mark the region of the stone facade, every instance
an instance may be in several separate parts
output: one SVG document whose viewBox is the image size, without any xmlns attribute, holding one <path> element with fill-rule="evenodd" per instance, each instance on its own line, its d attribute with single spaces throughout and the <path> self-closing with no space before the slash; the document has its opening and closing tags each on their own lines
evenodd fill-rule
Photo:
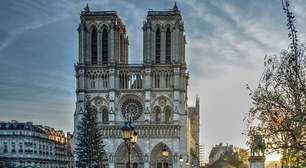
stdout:
<svg viewBox="0 0 306 168">
<path fill-rule="evenodd" d="M 226 152 L 234 152 L 239 150 L 239 148 L 235 147 L 232 145 L 227 145 L 229 144 L 223 145 L 223 143 L 221 143 L 216 145 L 211 149 L 211 151 L 209 155 L 209 164 L 213 164 L 215 162 Z"/>
<path fill-rule="evenodd" d="M 68 140 L 63 132 L 46 126 L 34 125 L 30 122 L 20 123 L 16 121 L 10 122 L 0 122 L 0 164 L 7 163 L 15 167 L 30 167 L 53 168 L 70 168 L 74 167 L 73 156 L 69 147 Z"/>
<path fill-rule="evenodd" d="M 125 26 L 116 11 L 91 11 L 87 6 L 80 16 L 79 37 L 79 60 L 75 67 L 77 85 L 76 90 L 76 108 L 74 116 L 75 130 L 77 136 L 77 128 L 84 111 L 85 101 L 89 100 L 98 109 L 98 118 L 102 133 L 106 151 L 108 155 L 108 167 L 125 167 L 127 162 L 127 150 L 121 136 L 121 128 L 126 120 L 132 120 L 138 134 L 138 141 L 133 150 L 131 159 L 134 167 L 156 167 L 160 168 L 177 167 L 187 167 L 191 160 L 198 156 L 191 154 L 191 146 L 195 147 L 199 138 L 191 139 L 190 117 L 187 102 L 188 73 L 186 71 L 184 26 L 181 14 L 176 5 L 171 10 L 163 11 L 149 11 L 143 25 L 143 64 L 128 64 L 128 40 Z M 164 147 L 171 153 L 168 157 L 162 157 L 161 152 Z M 183 162 L 179 162 L 179 158 L 183 158 Z"/>
</svg>

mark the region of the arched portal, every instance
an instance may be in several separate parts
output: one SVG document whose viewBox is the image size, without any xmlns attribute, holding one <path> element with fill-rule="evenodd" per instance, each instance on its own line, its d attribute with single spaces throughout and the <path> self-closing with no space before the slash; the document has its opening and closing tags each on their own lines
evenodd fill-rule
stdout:
<svg viewBox="0 0 306 168">
<path fill-rule="evenodd" d="M 150 158 L 150 168 L 172 168 L 173 166 L 173 155 L 169 147 L 165 144 L 161 142 L 162 143 L 157 144 L 152 150 Z M 163 153 L 164 149 L 165 150 L 168 152 L 168 156 L 164 156 Z"/>
<path fill-rule="evenodd" d="M 123 141 L 123 143 L 119 145 L 115 154 L 115 167 L 118 168 L 127 168 L 128 162 L 128 150 L 126 145 Z M 144 166 L 144 159 L 143 154 L 139 146 L 136 144 L 131 151 L 131 168 L 143 168 Z"/>
</svg>

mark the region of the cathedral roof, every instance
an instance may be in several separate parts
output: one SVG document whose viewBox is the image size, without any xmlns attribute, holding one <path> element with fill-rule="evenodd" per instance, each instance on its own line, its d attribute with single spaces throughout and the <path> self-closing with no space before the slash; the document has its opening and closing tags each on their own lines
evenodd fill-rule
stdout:
<svg viewBox="0 0 306 168">
<path fill-rule="evenodd" d="M 116 11 L 94 11 L 90 10 L 88 3 L 87 3 L 84 9 L 81 13 L 82 16 L 113 16 L 120 17 L 118 16 Z"/>
<path fill-rule="evenodd" d="M 116 11 L 82 11 L 81 15 L 84 16 L 118 16 Z"/>
<path fill-rule="evenodd" d="M 177 6 L 176 1 L 172 9 L 166 10 L 151 10 L 151 8 L 148 12 L 148 16 L 169 16 L 176 15 L 180 15 L 180 11 Z"/>
</svg>

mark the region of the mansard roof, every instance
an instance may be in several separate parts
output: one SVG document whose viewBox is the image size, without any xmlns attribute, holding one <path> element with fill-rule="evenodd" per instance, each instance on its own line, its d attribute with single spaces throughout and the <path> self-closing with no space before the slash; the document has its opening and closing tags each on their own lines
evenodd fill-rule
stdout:
<svg viewBox="0 0 306 168">
<path fill-rule="evenodd" d="M 41 133 L 48 134 L 60 134 L 64 135 L 64 132 L 61 130 L 56 130 L 53 128 L 47 126 L 35 125 L 31 122 L 18 122 L 14 120 L 10 122 L 5 122 L 1 121 L 0 124 L 0 130 L 27 130 Z"/>
</svg>

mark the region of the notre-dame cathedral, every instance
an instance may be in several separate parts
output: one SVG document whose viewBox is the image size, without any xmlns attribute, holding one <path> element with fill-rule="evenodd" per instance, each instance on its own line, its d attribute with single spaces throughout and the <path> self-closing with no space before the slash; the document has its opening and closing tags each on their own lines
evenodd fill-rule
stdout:
<svg viewBox="0 0 306 168">
<path fill-rule="evenodd" d="M 138 134 L 138 139 L 131 155 L 132 168 L 168 168 L 191 167 L 199 167 L 199 102 L 198 98 L 194 107 L 187 107 L 187 92 L 189 76 L 186 70 L 185 46 L 186 42 L 184 30 L 184 22 L 176 3 L 172 9 L 163 11 L 149 10 L 142 26 L 143 34 L 143 64 L 128 64 L 128 40 L 127 29 L 116 11 L 91 11 L 88 6 L 81 12 L 79 30 L 79 52 L 78 61 L 75 66 L 76 80 L 76 110 L 74 116 L 75 134 L 84 109 L 85 102 L 88 98 L 98 111 L 98 118 L 107 154 L 107 161 L 106 166 L 111 168 L 126 167 L 128 159 L 128 153 L 124 142 L 121 137 L 121 128 L 127 120 L 132 119 L 133 123 Z M 161 154 L 165 147 L 170 154 L 166 157 Z"/>
</svg>

